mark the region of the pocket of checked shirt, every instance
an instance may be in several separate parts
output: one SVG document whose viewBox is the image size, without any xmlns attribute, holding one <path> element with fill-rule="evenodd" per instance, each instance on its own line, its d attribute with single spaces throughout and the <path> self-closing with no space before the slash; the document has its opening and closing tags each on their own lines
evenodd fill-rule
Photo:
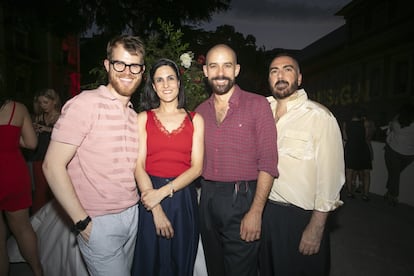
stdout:
<svg viewBox="0 0 414 276">
<path fill-rule="evenodd" d="M 279 155 L 286 155 L 293 158 L 303 160 L 313 159 L 313 148 L 311 140 L 311 134 L 306 132 L 289 130 L 285 134 L 280 141 L 279 145 Z"/>
</svg>

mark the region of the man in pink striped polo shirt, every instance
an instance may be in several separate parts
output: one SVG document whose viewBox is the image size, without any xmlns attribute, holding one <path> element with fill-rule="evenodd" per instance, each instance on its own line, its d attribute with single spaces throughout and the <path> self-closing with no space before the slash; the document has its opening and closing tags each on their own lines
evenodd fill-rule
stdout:
<svg viewBox="0 0 414 276">
<path fill-rule="evenodd" d="M 108 75 L 109 83 L 94 90 L 84 91 L 67 102 L 63 108 L 62 113 L 53 130 L 50 144 L 43 165 L 44 173 L 55 196 L 74 222 L 73 231 L 77 236 L 79 247 L 91 275 L 129 275 L 132 261 L 138 224 L 138 211 L 137 207 L 138 197 L 134 174 L 138 149 L 137 116 L 129 100 L 141 82 L 144 69 L 144 45 L 137 36 L 122 35 L 114 38 L 107 44 L 107 57 L 103 62 Z"/>
</svg>

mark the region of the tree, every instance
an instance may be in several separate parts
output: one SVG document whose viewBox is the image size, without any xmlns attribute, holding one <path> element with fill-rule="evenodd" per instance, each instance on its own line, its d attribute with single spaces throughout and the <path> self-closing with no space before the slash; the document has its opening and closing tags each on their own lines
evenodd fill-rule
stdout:
<svg viewBox="0 0 414 276">
<path fill-rule="evenodd" d="M 105 1 L 97 0 L 66 0 L 44 1 L 20 0 L 4 0 L 7 10 L 16 10 L 27 15 L 19 19 L 28 23 L 39 22 L 48 30 L 58 35 L 64 36 L 68 34 L 79 33 L 83 33 L 94 26 L 97 28 L 97 32 L 111 35 L 127 32 L 132 32 L 143 37 L 149 36 L 153 30 L 159 26 L 156 23 L 157 18 L 162 18 L 165 22 L 170 22 L 175 26 L 180 27 L 186 22 L 210 21 L 213 13 L 228 10 L 231 0 L 206 0 L 202 1 L 182 0 L 112 0 Z"/>
</svg>

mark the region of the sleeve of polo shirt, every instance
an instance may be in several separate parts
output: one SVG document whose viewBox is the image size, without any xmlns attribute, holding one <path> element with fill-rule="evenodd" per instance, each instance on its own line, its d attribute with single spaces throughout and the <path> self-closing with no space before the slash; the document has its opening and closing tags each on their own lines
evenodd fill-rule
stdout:
<svg viewBox="0 0 414 276">
<path fill-rule="evenodd" d="M 269 103 L 264 96 L 262 100 L 261 98 L 258 105 L 253 111 L 256 116 L 256 132 L 258 144 L 257 143 L 258 165 L 258 170 L 267 172 L 274 177 L 278 176 L 277 164 L 278 160 L 277 149 L 277 134 L 276 127 L 273 115 Z"/>
<path fill-rule="evenodd" d="M 341 133 L 337 121 L 333 115 L 324 114 L 320 119 L 320 126 L 318 130 L 320 135 L 316 148 L 315 159 L 316 157 L 317 175 L 315 209 L 319 211 L 326 212 L 334 210 L 342 204 L 340 200 L 340 191 L 345 181 L 345 171 L 343 147 Z"/>
<path fill-rule="evenodd" d="M 93 117 L 94 112 L 94 108 L 89 101 L 84 100 L 78 96 L 73 98 L 66 103 L 62 109 L 61 115 L 55 125 L 53 130 L 51 139 L 55 141 L 69 144 L 79 146 L 89 131 L 94 120 Z"/>
</svg>

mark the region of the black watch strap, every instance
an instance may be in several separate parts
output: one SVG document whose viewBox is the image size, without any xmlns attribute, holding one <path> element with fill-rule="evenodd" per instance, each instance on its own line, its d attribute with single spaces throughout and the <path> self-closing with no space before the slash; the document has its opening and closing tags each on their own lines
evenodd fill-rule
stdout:
<svg viewBox="0 0 414 276">
<path fill-rule="evenodd" d="M 81 220 L 74 224 L 71 231 L 76 235 L 78 235 L 81 231 L 85 230 L 89 223 L 90 223 L 91 219 L 88 215 L 84 220 Z"/>
</svg>

